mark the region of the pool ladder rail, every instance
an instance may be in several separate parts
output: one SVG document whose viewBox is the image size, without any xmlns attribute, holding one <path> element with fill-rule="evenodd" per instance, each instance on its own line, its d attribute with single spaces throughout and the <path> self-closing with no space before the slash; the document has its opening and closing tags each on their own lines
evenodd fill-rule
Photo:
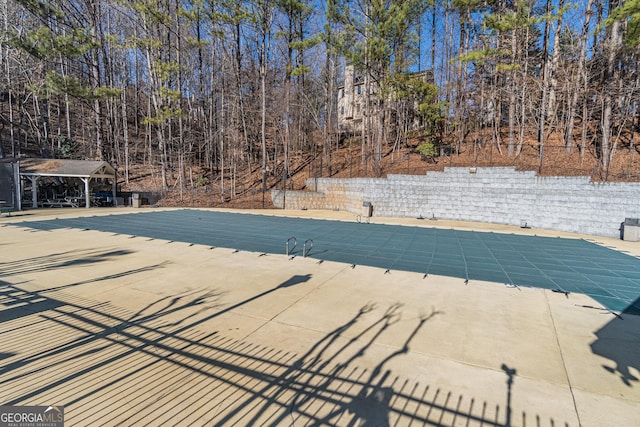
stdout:
<svg viewBox="0 0 640 427">
<path fill-rule="evenodd" d="M 297 241 L 295 237 L 294 238 L 293 236 L 286 240 L 286 248 L 285 253 L 288 257 L 290 254 L 290 253 L 294 251 L 297 245 Z M 293 246 L 294 247 L 290 248 L 290 242 L 293 241 Z"/>
<path fill-rule="evenodd" d="M 297 240 L 295 236 L 293 236 L 286 240 L 285 247 L 285 254 L 288 256 L 293 253 L 293 252 L 297 246 Z M 303 257 L 307 257 L 311 250 L 313 246 L 313 239 L 306 239 L 303 245 Z M 293 242 L 293 246 L 290 245 L 291 242 Z M 307 250 L 307 245 L 309 246 Z"/>
</svg>

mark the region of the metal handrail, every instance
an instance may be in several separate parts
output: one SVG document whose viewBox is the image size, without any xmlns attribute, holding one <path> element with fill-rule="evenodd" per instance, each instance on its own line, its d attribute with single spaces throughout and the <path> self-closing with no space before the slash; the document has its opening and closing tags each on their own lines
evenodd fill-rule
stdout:
<svg viewBox="0 0 640 427">
<path fill-rule="evenodd" d="M 286 254 L 287 256 L 290 254 L 289 243 L 292 239 L 293 241 L 293 247 L 291 250 L 291 251 L 295 250 L 295 249 L 297 245 L 297 241 L 295 237 L 290 237 L 286 242 Z"/>
<path fill-rule="evenodd" d="M 313 240 L 311 239 L 306 239 L 303 245 L 303 257 L 306 257 L 308 254 L 306 247 L 307 246 L 307 242 L 310 242 L 309 251 L 310 252 L 313 246 Z"/>
</svg>

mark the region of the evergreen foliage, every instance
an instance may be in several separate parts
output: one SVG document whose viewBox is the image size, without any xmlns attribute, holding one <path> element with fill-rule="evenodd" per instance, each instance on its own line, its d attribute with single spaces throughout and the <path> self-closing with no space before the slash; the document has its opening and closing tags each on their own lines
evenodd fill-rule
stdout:
<svg viewBox="0 0 640 427">
<path fill-rule="evenodd" d="M 331 154 L 350 139 L 353 158 L 369 174 L 380 174 L 383 156 L 425 141 L 455 152 L 475 151 L 480 145 L 516 158 L 527 144 L 535 146 L 542 165 L 550 140 L 583 158 L 591 153 L 598 157 L 600 175 L 607 179 L 609 163 L 619 152 L 637 153 L 640 82 L 637 59 L 640 42 L 640 0 L 327 0 L 322 4 L 304 0 L 76 0 L 8 0 L 3 4 L 0 39 L 0 109 L 2 153 L 18 157 L 24 153 L 110 160 L 122 165 L 148 168 L 161 188 L 193 186 L 200 175 L 217 185 L 223 200 L 232 199 L 252 185 L 248 183 L 255 170 L 264 173 L 263 189 L 287 187 L 293 155 L 308 162 L 321 162 L 317 174 L 332 175 L 336 161 Z M 362 120 L 346 134 L 338 105 L 347 66 L 354 66 Z"/>
</svg>

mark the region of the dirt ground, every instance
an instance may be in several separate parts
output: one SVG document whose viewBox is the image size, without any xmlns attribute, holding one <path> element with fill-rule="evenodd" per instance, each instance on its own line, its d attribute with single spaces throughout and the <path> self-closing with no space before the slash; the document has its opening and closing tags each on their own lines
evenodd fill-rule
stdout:
<svg viewBox="0 0 640 427">
<path fill-rule="evenodd" d="M 442 171 L 446 167 L 469 167 L 512 166 L 519 170 L 532 170 L 543 176 L 589 176 L 595 181 L 640 181 L 640 152 L 634 147 L 618 148 L 614 154 L 608 170 L 603 169 L 593 149 L 567 151 L 564 146 L 550 143 L 545 146 L 541 163 L 539 147 L 534 143 L 525 144 L 519 154 L 508 157 L 506 145 L 465 145 L 457 149 L 453 147 L 438 157 L 426 158 L 416 151 L 417 142 L 384 153 L 378 169 L 372 159 L 362 155 L 361 147 L 354 144 L 349 147 L 342 147 L 332 153 L 330 169 L 325 156 L 319 155 L 314 158 L 300 155 L 291 157 L 290 176 L 285 183 L 282 178 L 282 169 L 277 165 L 268 173 L 266 191 L 263 198 L 261 168 L 256 168 L 250 173 L 239 174 L 236 179 L 226 178 L 223 187 L 219 177 L 211 177 L 201 170 L 191 170 L 190 184 L 181 189 L 178 182 L 174 181 L 172 189 L 164 191 L 160 206 L 225 207 L 259 209 L 264 208 L 273 208 L 270 198 L 270 190 L 280 188 L 292 190 L 304 190 L 307 178 L 322 177 L 345 178 L 386 176 L 390 174 L 424 174 L 428 171 Z M 150 176 L 135 178 L 130 181 L 129 189 L 136 191 L 153 189 L 160 191 L 158 174 Z M 198 181 L 207 183 L 203 185 L 189 185 Z M 132 176 L 137 176 L 134 169 Z"/>
</svg>

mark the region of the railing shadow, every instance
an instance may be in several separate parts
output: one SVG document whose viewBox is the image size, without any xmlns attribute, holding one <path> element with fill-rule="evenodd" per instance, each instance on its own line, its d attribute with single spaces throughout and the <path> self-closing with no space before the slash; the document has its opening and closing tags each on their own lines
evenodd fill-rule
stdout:
<svg viewBox="0 0 640 427">
<path fill-rule="evenodd" d="M 300 355 L 198 329 L 201 324 L 270 293 L 278 292 L 310 280 L 310 275 L 294 276 L 273 288 L 222 309 L 221 293 L 214 291 L 200 290 L 160 299 L 133 313 L 106 303 L 99 303 L 65 294 L 64 298 L 47 296 L 47 292 L 31 292 L 6 282 L 0 282 L 0 308 L 4 311 L 21 307 L 23 316 L 13 316 L 3 324 L 3 364 L 0 370 L 0 401 L 7 405 L 22 405 L 45 401 L 66 406 L 65 414 L 70 425 L 160 425 L 377 425 L 459 425 L 510 426 L 515 415 L 511 408 L 512 383 L 517 380 L 515 369 L 503 366 L 507 379 L 506 401 L 489 402 L 442 389 L 434 384 L 424 384 L 393 374 L 392 363 L 408 354 L 414 341 L 432 318 L 444 314 L 434 309 L 403 322 L 413 322 L 399 347 L 373 346 L 385 334 L 398 334 L 394 327 L 404 314 L 400 304 L 379 308 L 374 304 L 363 306 L 348 320 L 314 343 L 304 354 Z M 530 420 L 526 425 L 542 425 L 538 422 Z M 523 411 L 522 420 L 532 418 Z"/>
<path fill-rule="evenodd" d="M 47 271 L 75 266 L 79 266 L 88 265 L 105 262 L 114 258 L 130 254 L 133 252 L 126 250 L 112 250 L 108 251 L 100 250 L 76 250 L 22 259 L 22 260 L 7 262 L 0 262 L 0 277 L 4 277 L 28 273 Z"/>
</svg>

